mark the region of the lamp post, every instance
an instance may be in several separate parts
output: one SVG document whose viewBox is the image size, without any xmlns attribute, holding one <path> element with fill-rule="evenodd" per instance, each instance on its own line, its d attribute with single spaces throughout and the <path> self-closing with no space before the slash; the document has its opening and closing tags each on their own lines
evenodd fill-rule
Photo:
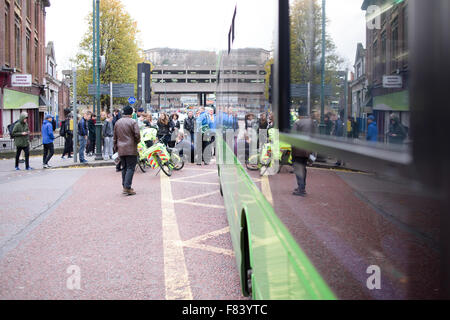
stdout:
<svg viewBox="0 0 450 320">
<path fill-rule="evenodd" d="M 94 6 L 96 7 L 95 14 L 96 18 L 95 19 L 95 31 L 96 37 L 94 43 L 96 42 L 95 49 L 96 53 L 95 62 L 95 68 L 94 75 L 96 75 L 96 112 L 97 116 L 96 129 L 96 155 L 95 160 L 103 160 L 102 153 L 101 137 L 102 133 L 102 126 L 100 116 L 100 55 L 100 0 L 95 0 Z"/>
<path fill-rule="evenodd" d="M 320 127 L 319 125 L 320 130 L 320 134 L 325 134 L 324 111 L 325 107 L 325 103 L 324 99 L 325 95 L 324 93 L 325 87 L 325 70 L 326 38 L 326 34 L 325 30 L 326 24 L 326 0 L 322 0 L 322 47 L 321 70 L 321 106 Z"/>
</svg>

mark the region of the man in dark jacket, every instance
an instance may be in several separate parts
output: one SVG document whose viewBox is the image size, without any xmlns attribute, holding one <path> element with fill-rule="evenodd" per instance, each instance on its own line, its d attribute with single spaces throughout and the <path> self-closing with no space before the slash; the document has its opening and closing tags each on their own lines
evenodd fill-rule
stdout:
<svg viewBox="0 0 450 320">
<path fill-rule="evenodd" d="M 88 120 L 90 119 L 91 113 L 90 111 L 85 111 L 81 120 L 79 121 L 78 126 L 78 140 L 80 143 L 80 148 L 79 153 L 80 163 L 87 163 L 86 159 L 85 158 L 85 151 L 88 135 Z"/>
<path fill-rule="evenodd" d="M 28 114 L 24 111 L 20 116 L 19 122 L 14 126 L 11 136 L 14 140 L 17 149 L 16 154 L 15 169 L 20 171 L 19 164 L 19 158 L 22 151 L 23 150 L 25 154 L 25 158 L 26 170 L 32 170 L 29 164 L 29 135 L 28 118 Z"/>
<path fill-rule="evenodd" d="M 117 122 L 114 128 L 114 150 L 119 154 L 123 168 L 122 173 L 122 178 L 123 194 L 130 195 L 135 195 L 136 193 L 131 187 L 137 161 L 137 144 L 141 141 L 140 131 L 137 122 L 132 119 L 133 108 L 127 105 L 123 110 L 123 117 L 119 120 Z"/>
<path fill-rule="evenodd" d="M 96 115 L 92 113 L 91 118 L 88 122 L 89 143 L 88 150 L 88 156 L 91 156 L 95 154 L 96 134 Z"/>
<path fill-rule="evenodd" d="M 72 116 L 70 112 L 70 110 L 69 109 L 67 113 L 66 111 L 66 119 L 62 122 L 61 126 L 61 130 L 60 133 L 65 139 L 64 151 L 63 152 L 62 159 L 65 159 L 65 155 L 67 154 L 69 159 L 73 157 L 71 155 L 73 151 L 73 123 Z M 62 131 L 65 134 L 61 134 Z M 72 122 L 72 127 L 71 125 Z"/>
<path fill-rule="evenodd" d="M 307 163 L 311 153 L 310 151 L 302 150 L 297 148 L 293 148 L 293 162 L 294 172 L 296 176 L 298 188 L 294 189 L 293 195 L 300 196 L 306 196 L 306 187 L 307 167 Z M 303 107 L 299 107 L 299 119 L 294 123 L 293 127 L 293 131 L 306 135 L 309 135 L 317 132 L 315 127 L 314 122 L 308 115 L 307 108 Z"/>
<path fill-rule="evenodd" d="M 406 130 L 402 124 L 401 124 L 400 120 L 397 116 L 393 115 L 392 114 L 390 121 L 390 123 L 388 135 L 388 139 L 390 144 L 402 144 L 406 138 L 407 134 Z"/>
<path fill-rule="evenodd" d="M 42 128 L 42 138 L 44 150 L 43 157 L 43 169 L 47 169 L 52 167 L 48 164 L 50 160 L 54 154 L 54 143 L 53 143 L 55 138 L 53 132 L 53 117 L 50 113 L 45 116 L 44 122 Z"/>
<path fill-rule="evenodd" d="M 195 121 L 196 121 L 195 119 L 192 111 L 189 111 L 188 116 L 185 120 L 184 123 L 184 131 L 185 129 L 186 133 L 189 133 L 190 137 L 190 141 L 193 142 L 194 140 Z"/>
</svg>

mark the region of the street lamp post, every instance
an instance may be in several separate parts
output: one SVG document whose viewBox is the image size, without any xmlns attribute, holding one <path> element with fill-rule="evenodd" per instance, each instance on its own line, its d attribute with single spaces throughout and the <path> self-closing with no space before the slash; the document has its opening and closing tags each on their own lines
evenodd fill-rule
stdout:
<svg viewBox="0 0 450 320">
<path fill-rule="evenodd" d="M 95 41 L 96 43 L 95 49 L 96 51 L 96 60 L 95 58 L 96 66 L 96 88 L 97 86 L 96 95 L 96 103 L 97 107 L 96 112 L 97 116 L 96 129 L 96 155 L 95 160 L 103 160 L 102 153 L 101 137 L 102 133 L 102 126 L 100 116 L 100 0 L 96 0 L 95 7 L 96 5 L 96 13 L 95 11 L 96 19 L 95 23 L 96 25 L 95 29 L 96 37 Z"/>
<path fill-rule="evenodd" d="M 324 93 L 325 87 L 325 70 L 326 38 L 326 34 L 325 30 L 326 24 L 326 13 L 325 9 L 326 5 L 326 0 L 322 0 L 322 47 L 321 70 L 321 106 L 320 127 L 319 125 L 320 130 L 320 134 L 325 134 L 324 111 L 325 107 L 325 103 L 324 99 L 325 95 Z"/>
</svg>

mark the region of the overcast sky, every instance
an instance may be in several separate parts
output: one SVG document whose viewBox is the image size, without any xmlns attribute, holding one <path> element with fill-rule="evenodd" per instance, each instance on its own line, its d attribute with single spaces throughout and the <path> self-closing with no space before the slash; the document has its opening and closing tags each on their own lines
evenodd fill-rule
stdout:
<svg viewBox="0 0 450 320">
<path fill-rule="evenodd" d="M 121 0 L 133 19 L 137 21 L 143 49 L 166 47 L 185 49 L 196 49 L 217 50 L 225 47 L 228 32 L 236 0 Z M 87 29 L 85 17 L 92 11 L 92 0 L 51 0 L 51 6 L 47 8 L 46 25 L 46 41 L 53 41 L 55 45 L 55 51 L 59 75 L 61 70 L 71 68 L 69 59 L 75 56 L 78 50 L 78 45 Z M 330 22 L 329 31 L 338 48 L 338 53 L 347 60 L 349 68 L 353 65 L 356 51 L 356 42 L 362 42 L 365 46 L 365 24 L 364 13 L 361 9 L 362 0 L 327 0 L 327 15 Z M 248 32 L 240 34 L 242 42 L 248 43 L 252 47 L 271 48 L 272 35 L 271 31 L 273 27 L 270 20 L 273 0 L 241 0 L 238 9 L 238 14 L 245 15 L 250 12 L 267 18 L 266 30 L 255 32 L 249 28 Z"/>
</svg>

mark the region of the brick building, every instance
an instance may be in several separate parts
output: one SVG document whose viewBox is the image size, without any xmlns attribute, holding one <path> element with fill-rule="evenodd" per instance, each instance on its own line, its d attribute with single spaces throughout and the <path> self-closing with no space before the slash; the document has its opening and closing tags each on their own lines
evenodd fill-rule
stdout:
<svg viewBox="0 0 450 320">
<path fill-rule="evenodd" d="M 364 0 L 362 8 L 367 14 L 368 25 L 366 29 L 366 55 L 367 99 L 363 106 L 373 107 L 371 111 L 376 118 L 379 130 L 379 141 L 386 141 L 385 133 L 389 128 L 389 118 L 391 114 L 397 115 L 405 127 L 409 127 L 409 107 L 408 92 L 410 71 L 408 65 L 408 0 Z"/>
<path fill-rule="evenodd" d="M 28 111 L 30 128 L 34 132 L 39 132 L 44 117 L 45 105 L 40 97 L 43 93 L 45 81 L 45 24 L 46 8 L 50 6 L 50 0 L 0 0 L 0 12 L 1 16 L 0 31 L 0 135 L 5 134 L 7 125 L 18 119 L 22 111 Z M 12 73 L 23 74 L 30 74 L 32 78 L 32 87 L 10 87 Z"/>
</svg>

